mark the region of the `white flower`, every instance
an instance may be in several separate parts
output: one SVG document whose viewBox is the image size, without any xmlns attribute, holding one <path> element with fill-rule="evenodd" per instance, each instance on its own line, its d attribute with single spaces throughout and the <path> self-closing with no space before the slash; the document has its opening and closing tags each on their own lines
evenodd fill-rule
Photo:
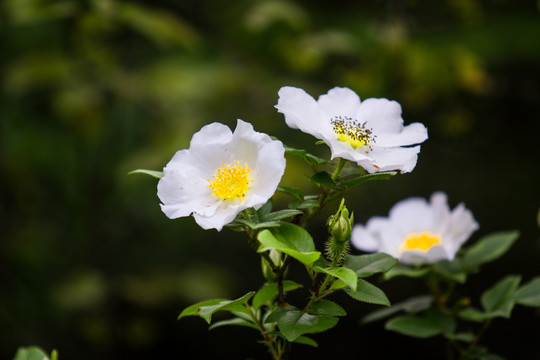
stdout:
<svg viewBox="0 0 540 360">
<path fill-rule="evenodd" d="M 193 215 L 197 223 L 204 229 L 216 228 L 219 232 L 223 226 L 233 221 L 237 214 L 243 210 L 251 207 L 258 209 L 273 195 L 284 172 L 285 166 L 284 148 L 282 142 L 273 140 L 266 134 L 255 132 L 251 124 L 239 120 L 234 133 L 225 125 L 218 123 L 208 124 L 192 136 L 190 148 L 178 151 L 163 170 L 164 175 L 158 183 L 158 196 L 162 202 L 161 209 L 171 219 Z"/>
<path fill-rule="evenodd" d="M 394 205 L 390 211 L 388 218 L 380 217 L 372 217 L 365 226 L 359 225 L 354 226 L 351 239 L 353 245 L 358 249 L 369 252 L 384 252 L 396 258 L 401 262 L 407 264 L 414 264 L 433 263 L 441 259 L 453 260 L 456 253 L 473 232 L 479 228 L 470 210 L 467 210 L 462 202 L 451 212 L 448 205 L 446 193 L 437 192 L 432 195 L 429 204 L 425 199 L 413 197 L 401 201 Z"/>
<path fill-rule="evenodd" d="M 403 125 L 402 113 L 400 104 L 386 99 L 370 98 L 361 102 L 357 94 L 350 89 L 337 87 L 330 90 L 316 101 L 302 89 L 291 87 L 283 87 L 278 92 L 279 98 L 276 108 L 285 115 L 285 121 L 289 127 L 297 128 L 324 141 L 329 145 L 333 158 L 339 157 L 353 161 L 371 173 L 382 171 L 399 170 L 403 172 L 410 172 L 415 167 L 420 146 L 409 146 L 419 144 L 427 139 L 427 130 L 422 123 L 413 123 L 407 126 Z"/>
</svg>

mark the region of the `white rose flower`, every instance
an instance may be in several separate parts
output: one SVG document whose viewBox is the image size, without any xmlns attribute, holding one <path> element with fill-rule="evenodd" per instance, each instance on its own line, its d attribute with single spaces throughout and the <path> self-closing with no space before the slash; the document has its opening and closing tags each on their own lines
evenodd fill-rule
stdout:
<svg viewBox="0 0 540 360">
<path fill-rule="evenodd" d="M 388 218 L 380 217 L 374 217 L 369 220 L 365 227 L 359 224 L 354 226 L 351 239 L 353 245 L 358 249 L 369 252 L 384 252 L 398 259 L 405 264 L 416 264 L 433 263 L 443 259 L 452 261 L 462 245 L 479 226 L 470 211 L 461 203 L 451 211 L 448 206 L 446 193 L 437 192 L 432 195 L 429 204 L 425 199 L 413 197 L 401 201 L 394 205 L 390 211 Z"/>
<path fill-rule="evenodd" d="M 234 133 L 225 125 L 218 123 L 208 124 L 192 136 L 190 148 L 178 151 L 163 170 L 163 175 L 158 184 L 158 196 L 162 202 L 161 209 L 171 219 L 193 215 L 197 223 L 204 229 L 214 228 L 220 231 L 223 226 L 233 221 L 238 213 L 247 208 L 260 208 L 274 193 L 284 172 L 285 166 L 284 147 L 280 141 L 273 140 L 266 134 L 255 132 L 251 124 L 239 120 Z"/>
<path fill-rule="evenodd" d="M 403 173 L 412 171 L 416 164 L 420 146 L 410 146 L 419 144 L 427 139 L 427 129 L 422 123 L 413 123 L 407 126 L 403 125 L 402 113 L 400 104 L 386 99 L 370 98 L 361 102 L 357 94 L 350 89 L 337 87 L 330 90 L 316 101 L 302 89 L 287 86 L 280 89 L 278 93 L 279 99 L 276 108 L 285 115 L 285 121 L 289 127 L 297 128 L 326 142 L 331 149 L 332 159 L 339 157 L 353 161 L 371 173 L 382 171 L 399 170 Z"/>
</svg>

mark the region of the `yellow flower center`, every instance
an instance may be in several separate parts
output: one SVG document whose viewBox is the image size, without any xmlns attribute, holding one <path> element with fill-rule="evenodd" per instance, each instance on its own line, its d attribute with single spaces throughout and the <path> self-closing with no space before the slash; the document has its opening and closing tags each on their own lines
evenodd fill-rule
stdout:
<svg viewBox="0 0 540 360">
<path fill-rule="evenodd" d="M 252 171 L 245 162 L 244 167 L 238 161 L 234 161 L 234 165 L 222 163 L 222 167 L 216 170 L 213 176 L 213 180 L 208 179 L 209 184 L 207 187 L 212 188 L 212 196 L 217 196 L 223 199 L 233 199 L 240 198 L 243 203 L 243 198 L 249 188 L 249 183 L 254 181 L 250 179 L 250 174 Z"/>
<path fill-rule="evenodd" d="M 351 118 L 347 117 L 336 116 L 331 121 L 333 128 L 333 130 L 338 140 L 349 144 L 354 149 L 359 147 L 366 146 L 371 150 L 371 144 L 376 141 L 371 129 L 366 128 L 366 123 L 361 123 Z"/>
<path fill-rule="evenodd" d="M 416 233 L 414 232 L 406 236 L 400 248 L 401 252 L 418 250 L 426 252 L 435 245 L 441 244 L 441 234 L 434 234 L 430 231 L 426 231 L 421 233 Z"/>
</svg>

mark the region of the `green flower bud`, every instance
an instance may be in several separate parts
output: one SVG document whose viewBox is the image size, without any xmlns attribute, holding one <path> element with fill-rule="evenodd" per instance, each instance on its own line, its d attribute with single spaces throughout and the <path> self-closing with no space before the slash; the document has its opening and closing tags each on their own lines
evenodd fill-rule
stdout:
<svg viewBox="0 0 540 360">
<path fill-rule="evenodd" d="M 353 223 L 353 213 L 349 217 L 349 212 L 344 203 L 344 199 L 342 199 L 340 206 L 338 210 L 335 215 L 330 216 L 327 224 L 329 232 L 335 241 L 344 242 L 349 241 L 351 234 Z"/>
<path fill-rule="evenodd" d="M 349 214 L 348 210 L 344 204 L 344 199 L 342 199 L 340 206 L 337 212 L 328 219 L 327 225 L 330 236 L 326 244 L 326 253 L 328 258 L 334 266 L 340 265 L 348 254 L 350 249 L 350 245 L 349 240 L 351 236 L 352 228 L 354 222 L 353 218 L 353 214 Z"/>
</svg>

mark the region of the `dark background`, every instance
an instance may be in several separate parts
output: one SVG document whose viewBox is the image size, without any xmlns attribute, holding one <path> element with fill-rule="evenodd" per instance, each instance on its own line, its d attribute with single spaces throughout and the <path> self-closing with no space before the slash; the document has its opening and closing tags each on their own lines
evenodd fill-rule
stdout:
<svg viewBox="0 0 540 360">
<path fill-rule="evenodd" d="M 463 200 L 481 226 L 470 242 L 492 231 L 518 229 L 522 236 L 505 256 L 474 275 L 457 291 L 471 296 L 476 306 L 480 293 L 506 274 L 523 274 L 523 282 L 539 274 L 540 240 L 538 225 L 540 170 L 540 16 L 538 2 L 501 0 L 395 1 L 293 1 L 157 0 L 153 2 L 100 0 L 5 0 L 0 3 L 0 359 L 11 359 L 18 346 L 37 344 L 49 351 L 57 347 L 62 359 L 267 359 L 255 330 L 240 328 L 221 328 L 208 332 L 206 323 L 198 318 L 175 319 L 182 308 L 200 300 L 222 297 L 233 299 L 259 287 L 264 282 L 258 271 L 259 259 L 240 234 L 225 230 L 219 233 L 200 229 L 190 217 L 171 221 L 159 210 L 155 179 L 126 173 L 136 168 L 161 169 L 177 150 L 188 147 L 192 133 L 214 120 L 235 127 L 237 117 L 252 123 L 256 130 L 276 136 L 292 147 L 304 147 L 321 156 L 329 156 L 325 146 L 315 146 L 313 137 L 288 128 L 274 108 L 281 85 L 300 86 L 316 97 L 334 86 L 349 86 L 363 98 L 386 97 L 401 102 L 405 122 L 422 121 L 430 130 L 414 172 L 383 182 L 368 183 L 350 194 L 346 203 L 362 224 L 373 215 L 386 215 L 393 203 L 410 196 L 428 196 L 435 190 L 447 191 L 452 207 Z M 417 359 L 445 358 L 443 339 L 419 340 L 384 331 L 381 322 L 359 327 L 359 318 L 378 307 L 337 296 L 349 314 L 334 329 L 314 337 L 320 344 L 319 349 L 295 345 L 292 358 L 334 358 L 336 353 L 366 359 L 391 359 L 409 354 Z M 540 312 L 516 306 L 511 320 L 497 318 L 481 342 L 508 359 L 540 359 Z M 379 284 L 393 303 L 426 291 L 421 282 L 401 278 Z M 313 191 L 306 179 L 309 169 L 292 157 L 281 184 Z M 314 234 L 324 234 L 324 221 L 337 204 L 332 204 L 310 227 Z M 292 278 L 303 282 L 302 269 L 293 267 Z M 276 207 L 285 208 L 287 197 L 276 197 Z M 304 301 L 305 292 L 291 297 L 289 301 Z M 325 237 L 315 236 L 319 250 Z"/>
</svg>

